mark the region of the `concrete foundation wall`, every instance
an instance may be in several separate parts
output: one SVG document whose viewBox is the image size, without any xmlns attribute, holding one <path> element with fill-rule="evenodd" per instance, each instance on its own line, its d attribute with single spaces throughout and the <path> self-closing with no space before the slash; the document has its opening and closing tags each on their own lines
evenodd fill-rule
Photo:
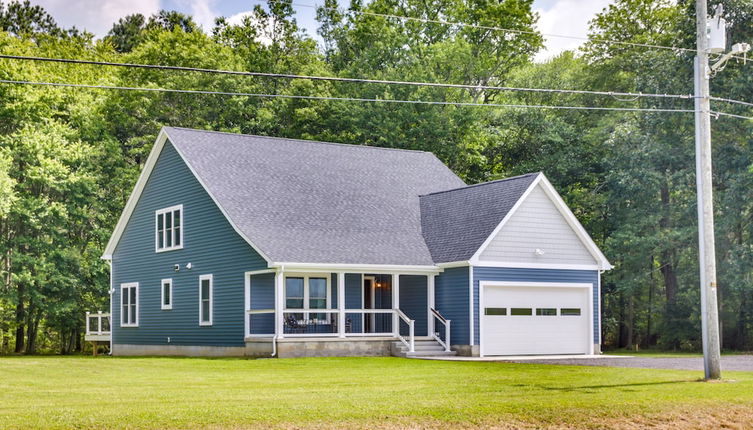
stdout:
<svg viewBox="0 0 753 430">
<path fill-rule="evenodd" d="M 113 344 L 112 349 L 112 354 L 116 356 L 190 356 L 219 357 L 228 356 L 233 357 L 246 356 L 246 348 L 242 347 L 197 346 L 177 345 L 142 345 L 120 344 Z"/>
<path fill-rule="evenodd" d="M 459 356 L 469 356 L 476 357 L 480 356 L 480 350 L 478 345 L 451 345 L 451 349 L 457 352 Z"/>
<path fill-rule="evenodd" d="M 367 356 L 390 356 L 390 344 L 396 341 L 393 339 L 363 339 L 357 340 L 347 339 L 297 340 L 288 338 L 278 341 L 277 350 L 279 358 L 312 357 L 322 357 L 337 356 L 344 357 Z"/>
</svg>

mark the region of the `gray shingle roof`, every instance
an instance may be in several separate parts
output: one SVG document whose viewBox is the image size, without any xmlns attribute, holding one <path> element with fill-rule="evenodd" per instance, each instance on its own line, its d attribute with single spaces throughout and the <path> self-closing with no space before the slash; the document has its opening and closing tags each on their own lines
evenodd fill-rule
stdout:
<svg viewBox="0 0 753 430">
<path fill-rule="evenodd" d="M 525 175 L 428 194 L 420 197 L 422 233 L 435 263 L 462 261 L 469 260 L 507 214 L 540 173 L 531 173 Z"/>
<path fill-rule="evenodd" d="M 432 258 L 422 233 L 419 195 L 461 187 L 466 185 L 431 153 L 225 133 L 165 127 L 169 139 L 238 229 L 274 262 L 360 264 L 433 265 Z"/>
</svg>

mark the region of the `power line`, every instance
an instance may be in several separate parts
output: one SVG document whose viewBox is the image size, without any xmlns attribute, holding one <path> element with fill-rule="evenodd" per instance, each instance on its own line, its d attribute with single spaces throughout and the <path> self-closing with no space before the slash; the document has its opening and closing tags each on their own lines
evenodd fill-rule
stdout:
<svg viewBox="0 0 753 430">
<path fill-rule="evenodd" d="M 659 49 L 676 51 L 698 53 L 697 49 L 672 46 L 621 41 L 609 39 L 557 34 L 547 33 L 543 33 L 531 30 L 523 30 L 483 25 L 424 18 L 412 17 L 407 16 L 348 9 L 345 13 L 349 12 L 356 14 L 386 18 L 390 18 L 451 26 L 456 26 L 518 34 L 540 35 L 546 37 L 561 38 L 565 39 L 589 41 L 600 43 L 655 49 Z M 320 5 L 311 5 L 292 2 L 292 6 L 329 10 L 343 13 L 339 8 Z M 745 57 L 735 56 L 730 57 L 745 61 Z M 275 2 L 275 0 L 270 0 L 270 2 Z"/>
<path fill-rule="evenodd" d="M 713 96 L 709 98 L 714 101 L 726 102 L 727 103 L 737 104 L 750 107 L 753 107 L 753 103 L 728 98 L 714 97 Z"/>
<path fill-rule="evenodd" d="M 603 107 L 595 106 L 544 105 L 514 104 L 488 103 L 455 102 L 416 100 L 384 99 L 319 96 L 235 92 L 205 90 L 193 90 L 105 85 L 77 84 L 70 83 L 50 82 L 5 80 L 0 80 L 0 83 L 26 85 L 99 89 L 177 93 L 252 97 L 265 98 L 280 98 L 329 101 L 344 101 L 428 105 L 435 105 L 465 107 L 492 107 L 505 108 L 571 110 L 613 111 L 636 112 L 694 113 L 693 109 L 653 108 Z"/>
<path fill-rule="evenodd" d="M 385 80 L 381 79 L 352 78 L 263 72 L 237 71 L 189 67 L 100 61 L 28 56 L 0 54 L 0 59 L 35 61 L 77 64 L 106 66 L 181 71 L 270 78 L 299 79 L 321 81 L 378 84 L 393 85 L 416 86 L 477 90 L 484 90 L 518 92 L 555 93 L 602 96 L 609 96 L 621 101 L 633 101 L 631 100 L 621 100 L 617 97 L 655 98 L 692 99 L 693 95 L 650 93 L 637 93 L 613 91 L 601 91 L 543 88 L 532 88 L 446 83 Z"/>
</svg>

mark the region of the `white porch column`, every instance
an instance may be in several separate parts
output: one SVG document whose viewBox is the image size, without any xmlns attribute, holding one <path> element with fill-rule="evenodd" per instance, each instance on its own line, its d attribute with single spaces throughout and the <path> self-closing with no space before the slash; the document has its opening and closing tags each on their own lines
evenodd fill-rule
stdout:
<svg viewBox="0 0 753 430">
<path fill-rule="evenodd" d="M 244 274 L 245 279 L 244 280 L 245 289 L 244 290 L 244 338 L 250 334 L 250 315 L 247 313 L 250 309 L 250 289 L 251 275 L 247 274 Z"/>
<path fill-rule="evenodd" d="M 399 274 L 395 273 L 392 276 L 392 297 L 393 309 L 400 309 L 399 296 Z M 395 336 L 399 335 L 399 322 L 400 320 L 396 312 L 393 315 L 393 333 Z"/>
<path fill-rule="evenodd" d="M 278 270 L 275 276 L 275 319 L 276 323 L 275 326 L 275 333 L 278 338 L 284 338 L 283 319 L 283 312 L 285 300 L 284 283 L 284 270 L 281 266 Z"/>
<path fill-rule="evenodd" d="M 430 273 L 427 277 L 427 310 L 428 314 L 427 327 L 427 335 L 432 337 L 435 332 L 435 323 L 433 314 L 430 309 L 435 308 L 435 275 Z"/>
<path fill-rule="evenodd" d="M 345 272 L 338 272 L 337 276 L 338 282 L 338 295 L 337 293 L 338 302 L 337 307 L 339 311 L 338 316 L 338 331 L 339 337 L 344 338 L 345 336 L 345 324 L 346 318 L 344 310 L 345 310 Z"/>
</svg>

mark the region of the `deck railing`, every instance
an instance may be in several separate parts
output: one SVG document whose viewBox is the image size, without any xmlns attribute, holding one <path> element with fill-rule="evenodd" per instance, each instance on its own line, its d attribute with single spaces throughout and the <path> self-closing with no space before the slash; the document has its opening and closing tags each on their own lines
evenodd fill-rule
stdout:
<svg viewBox="0 0 753 430">
<path fill-rule="evenodd" d="M 342 331 L 339 325 L 341 311 L 337 309 L 283 309 L 282 333 L 283 337 L 335 337 L 341 335 L 348 337 L 364 337 L 371 336 L 394 337 L 398 339 L 413 351 L 414 347 L 414 320 L 410 319 L 400 309 L 346 309 L 341 312 L 345 315 Z M 246 336 L 271 336 L 275 334 L 275 309 L 246 310 L 248 332 Z M 407 325 L 408 329 L 407 337 L 399 332 L 401 323 Z"/>
<path fill-rule="evenodd" d="M 86 314 L 86 336 L 95 335 L 111 335 L 111 317 L 110 313 L 104 313 L 100 311 L 94 314 L 87 311 Z"/>
<path fill-rule="evenodd" d="M 444 350 L 450 352 L 450 331 L 450 323 L 451 321 L 445 318 L 436 310 L 437 309 L 432 308 L 431 309 L 432 319 L 433 317 L 435 321 L 435 325 L 434 326 L 438 328 L 436 324 L 437 321 L 444 326 L 444 336 L 438 332 L 432 333 L 432 337 L 446 349 Z"/>
</svg>

